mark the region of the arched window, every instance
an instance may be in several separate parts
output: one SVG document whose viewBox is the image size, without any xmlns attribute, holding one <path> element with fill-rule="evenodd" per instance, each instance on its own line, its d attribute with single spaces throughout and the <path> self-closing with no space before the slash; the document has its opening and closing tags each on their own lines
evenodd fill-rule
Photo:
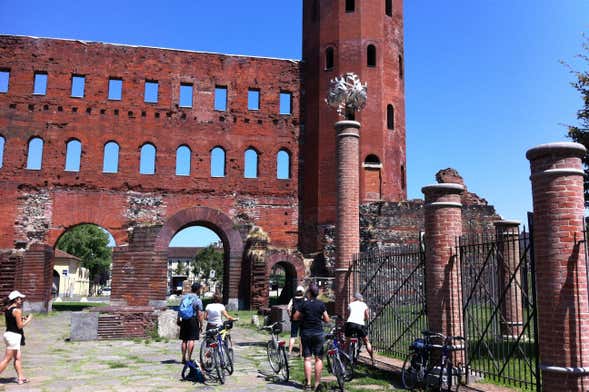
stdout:
<svg viewBox="0 0 589 392">
<path fill-rule="evenodd" d="M 372 45 L 368 45 L 367 50 L 367 66 L 370 67 L 375 67 L 376 65 L 376 50 L 375 46 L 371 44 Z"/>
<path fill-rule="evenodd" d="M 103 173 L 117 173 L 118 171 L 119 149 L 119 145 L 115 142 L 112 141 L 105 144 L 104 148 L 103 165 Z"/>
<path fill-rule="evenodd" d="M 81 141 L 74 139 L 69 141 L 66 145 L 66 154 L 65 171 L 79 172 L 80 168 L 81 152 Z"/>
<path fill-rule="evenodd" d="M 291 176 L 290 171 L 290 155 L 288 151 L 283 149 L 278 152 L 277 157 L 277 179 L 290 179 Z"/>
<path fill-rule="evenodd" d="M 345 11 L 348 12 L 354 12 L 355 10 L 355 0 L 345 0 Z"/>
<path fill-rule="evenodd" d="M 256 150 L 252 148 L 249 148 L 245 151 L 244 158 L 245 163 L 244 168 L 244 178 L 258 178 L 258 154 Z"/>
<path fill-rule="evenodd" d="M 404 75 L 404 66 L 403 59 L 402 55 L 399 55 L 398 58 L 399 74 L 399 78 L 402 79 L 403 79 Z"/>
<path fill-rule="evenodd" d="M 211 150 L 211 177 L 225 177 L 225 152 L 223 148 L 219 147 L 216 147 Z"/>
<path fill-rule="evenodd" d="M 191 151 L 189 147 L 185 145 L 183 145 L 177 148 L 176 155 L 176 175 L 181 176 L 186 176 L 190 175 L 191 155 Z"/>
<path fill-rule="evenodd" d="M 385 0 L 385 14 L 388 16 L 392 16 L 392 0 Z"/>
<path fill-rule="evenodd" d="M 381 196 L 381 184 L 382 180 L 381 171 L 382 167 L 379 157 L 373 154 L 369 154 L 371 155 L 366 156 L 363 166 L 364 170 L 364 200 L 380 200 Z"/>
<path fill-rule="evenodd" d="M 332 70 L 334 67 L 334 48 L 332 47 L 327 47 L 325 53 L 325 70 Z"/>
<path fill-rule="evenodd" d="M 151 175 L 155 174 L 156 166 L 155 167 L 156 155 L 156 150 L 155 146 L 149 143 L 145 143 L 141 148 L 140 159 L 140 174 L 146 174 Z"/>
<path fill-rule="evenodd" d="M 41 138 L 35 137 L 29 141 L 28 148 L 27 160 L 27 164 L 26 169 L 31 170 L 40 170 L 42 166 L 42 162 L 43 148 L 44 143 Z"/>
<path fill-rule="evenodd" d="M 0 136 L 0 168 L 3 167 L 3 159 L 5 144 L 5 138 L 2 136 Z"/>
<path fill-rule="evenodd" d="M 388 104 L 390 105 L 387 105 L 387 127 L 389 130 L 393 130 L 394 128 L 394 108 L 392 104 Z"/>
</svg>

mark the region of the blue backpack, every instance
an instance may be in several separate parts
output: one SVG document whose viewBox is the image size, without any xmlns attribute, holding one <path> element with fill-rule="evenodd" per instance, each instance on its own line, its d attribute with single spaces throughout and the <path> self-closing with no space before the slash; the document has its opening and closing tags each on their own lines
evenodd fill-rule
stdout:
<svg viewBox="0 0 589 392">
<path fill-rule="evenodd" d="M 179 316 L 183 319 L 189 319 L 195 316 L 194 307 L 193 308 L 196 298 L 194 295 L 187 295 L 185 296 L 184 296 L 180 304 L 179 310 L 178 312 Z"/>
</svg>

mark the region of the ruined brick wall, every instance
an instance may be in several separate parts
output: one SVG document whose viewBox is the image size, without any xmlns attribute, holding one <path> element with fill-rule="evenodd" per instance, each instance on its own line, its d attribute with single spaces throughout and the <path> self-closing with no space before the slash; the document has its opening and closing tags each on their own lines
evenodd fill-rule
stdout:
<svg viewBox="0 0 589 392">
<path fill-rule="evenodd" d="M 0 93 L 0 136 L 6 139 L 3 164 L 0 168 L 0 248 L 12 248 L 15 241 L 54 243 L 65 229 L 80 223 L 95 223 L 109 230 L 119 244 L 128 242 L 126 230 L 130 227 L 162 224 L 167 218 L 184 209 L 200 205 L 220 210 L 240 224 L 247 223 L 263 227 L 270 235 L 274 245 L 296 248 L 298 231 L 298 176 L 300 63 L 292 61 L 51 39 L 8 36 L 0 36 L 0 69 L 9 71 L 8 93 Z M 26 170 L 28 142 L 35 136 L 44 140 L 42 166 L 40 170 Z M 156 170 L 154 175 L 139 174 L 140 148 L 150 142 L 156 149 Z M 79 171 L 65 171 L 66 143 L 74 139 L 81 141 L 82 149 Z M 103 173 L 104 145 L 112 140 L 119 145 L 118 173 Z M 211 177 L 210 150 L 221 146 L 226 153 L 225 177 Z M 190 147 L 190 175 L 176 176 L 176 150 L 183 145 Z M 244 151 L 253 147 L 258 153 L 258 178 L 244 178 Z M 282 149 L 290 154 L 290 179 L 277 179 L 277 154 Z M 193 85 L 192 107 L 179 107 L 179 93 L 181 82 Z M 144 103 L 144 86 L 146 81 L 158 81 L 158 103 Z M 45 95 L 33 95 L 34 72 L 47 73 L 47 90 Z M 122 98 L 118 100 L 107 99 L 109 78 L 122 79 Z M 219 85 L 227 88 L 227 110 L 214 110 L 215 89 Z M 71 81 L 74 74 L 85 77 L 84 97 L 72 97 Z M 280 92 L 292 93 L 292 114 L 280 114 Z M 259 92 L 259 110 L 248 110 L 248 92 L 251 88 Z"/>
</svg>

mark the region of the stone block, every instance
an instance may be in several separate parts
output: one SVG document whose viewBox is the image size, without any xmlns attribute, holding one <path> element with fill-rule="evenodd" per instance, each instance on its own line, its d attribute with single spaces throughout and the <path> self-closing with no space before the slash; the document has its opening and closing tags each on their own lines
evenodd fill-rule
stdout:
<svg viewBox="0 0 589 392">
<path fill-rule="evenodd" d="M 276 322 L 283 321 L 282 325 L 283 331 L 290 331 L 291 325 L 287 310 L 287 305 L 275 305 L 271 307 L 271 314 L 270 318 L 272 323 Z"/>
<path fill-rule="evenodd" d="M 176 322 L 177 318 L 177 312 L 173 310 L 166 310 L 159 313 L 158 318 L 158 336 L 163 338 L 176 339 L 179 337 L 179 331 L 180 329 Z"/>
<path fill-rule="evenodd" d="M 71 316 L 71 324 L 70 339 L 73 341 L 81 341 L 96 340 L 98 336 L 98 326 L 99 312 L 73 312 Z"/>
</svg>

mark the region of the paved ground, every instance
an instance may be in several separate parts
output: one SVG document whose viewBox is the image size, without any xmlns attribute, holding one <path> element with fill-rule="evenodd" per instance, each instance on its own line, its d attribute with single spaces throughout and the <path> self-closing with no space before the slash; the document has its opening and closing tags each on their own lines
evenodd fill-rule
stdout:
<svg viewBox="0 0 589 392">
<path fill-rule="evenodd" d="M 264 345 L 268 337 L 253 330 L 239 327 L 234 328 L 232 335 L 235 347 L 235 373 L 228 377 L 224 387 L 214 383 L 207 385 L 181 381 L 180 376 L 181 367 L 178 341 L 160 342 L 139 340 L 115 341 L 68 342 L 70 312 L 57 312 L 49 315 L 38 315 L 26 330 L 27 344 L 23 351 L 23 359 L 25 374 L 31 381 L 28 385 L 19 385 L 15 384 L 15 372 L 12 365 L 0 375 L 0 391 L 163 391 L 221 390 L 230 391 L 300 391 L 302 387 L 302 368 L 300 359 L 294 359 L 293 364 L 295 368 L 293 381 L 286 385 L 275 384 L 260 376 L 257 370 L 268 371 Z M 373 385 L 369 390 L 398 390 L 392 385 Z M 355 387 L 350 390 L 364 390 Z"/>
</svg>

